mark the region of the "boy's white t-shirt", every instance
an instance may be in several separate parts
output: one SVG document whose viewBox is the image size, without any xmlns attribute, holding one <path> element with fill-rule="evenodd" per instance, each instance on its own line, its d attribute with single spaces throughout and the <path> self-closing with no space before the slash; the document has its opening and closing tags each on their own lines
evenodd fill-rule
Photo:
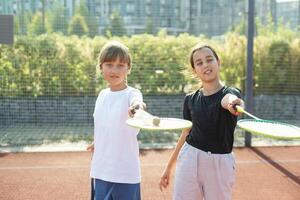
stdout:
<svg viewBox="0 0 300 200">
<path fill-rule="evenodd" d="M 91 177 L 94 178 L 106 181 L 120 183 L 140 183 L 141 179 L 139 151 L 137 136 L 139 129 L 130 127 L 126 124 L 126 120 L 129 118 L 128 109 L 132 102 L 136 100 L 143 101 L 142 93 L 137 89 L 128 86 L 126 89 L 119 91 L 112 91 L 108 88 L 101 91 L 96 101 L 94 113 L 94 152 L 91 164 Z"/>
</svg>

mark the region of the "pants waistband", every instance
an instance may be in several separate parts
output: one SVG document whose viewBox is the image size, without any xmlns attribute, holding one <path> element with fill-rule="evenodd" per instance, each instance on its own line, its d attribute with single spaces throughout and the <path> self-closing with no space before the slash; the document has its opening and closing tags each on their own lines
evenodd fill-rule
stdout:
<svg viewBox="0 0 300 200">
<path fill-rule="evenodd" d="M 211 155 L 209 154 L 219 155 L 230 154 L 233 152 L 215 152 L 209 151 L 199 148 L 195 147 L 190 144 L 186 142 L 186 144 L 198 150 L 208 154 Z"/>
</svg>

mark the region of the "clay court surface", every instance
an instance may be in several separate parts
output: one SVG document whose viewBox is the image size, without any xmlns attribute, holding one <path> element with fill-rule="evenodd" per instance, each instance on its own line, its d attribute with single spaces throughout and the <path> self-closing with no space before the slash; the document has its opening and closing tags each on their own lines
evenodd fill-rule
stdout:
<svg viewBox="0 0 300 200">
<path fill-rule="evenodd" d="M 52 152 L 47 153 L 4 153 L 0 154 L 0 200 L 51 200 L 85 200 L 89 199 L 90 191 L 89 168 L 90 160 L 90 153 L 86 152 Z M 249 148 L 235 148 L 234 150 L 236 157 L 236 181 L 233 194 L 233 199 L 238 200 L 300 200 L 300 146 L 289 147 L 271 147 Z M 159 178 L 172 150 L 141 150 L 142 179 L 142 200 L 150 200 L 171 199 L 172 195 L 172 186 L 162 194 L 159 190 L 158 185 Z"/>
</svg>

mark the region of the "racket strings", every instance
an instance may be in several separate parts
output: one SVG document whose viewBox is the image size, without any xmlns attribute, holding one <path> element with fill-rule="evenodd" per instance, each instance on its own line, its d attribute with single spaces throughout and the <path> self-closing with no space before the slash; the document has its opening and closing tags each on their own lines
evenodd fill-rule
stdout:
<svg viewBox="0 0 300 200">
<path fill-rule="evenodd" d="M 253 133 L 261 134 L 279 138 L 289 138 L 293 139 L 300 138 L 300 128 L 293 125 L 279 122 L 264 120 L 254 120 L 248 119 L 250 120 L 240 120 L 237 125 L 241 128 Z"/>
<path fill-rule="evenodd" d="M 132 118 L 127 120 L 127 124 L 134 127 L 139 128 L 153 130 L 173 130 L 178 129 L 189 128 L 192 126 L 192 122 L 189 122 L 191 121 L 175 118 L 160 118 L 160 122 L 158 126 L 152 124 L 154 123 L 148 123 L 145 120 L 136 118 Z"/>
</svg>

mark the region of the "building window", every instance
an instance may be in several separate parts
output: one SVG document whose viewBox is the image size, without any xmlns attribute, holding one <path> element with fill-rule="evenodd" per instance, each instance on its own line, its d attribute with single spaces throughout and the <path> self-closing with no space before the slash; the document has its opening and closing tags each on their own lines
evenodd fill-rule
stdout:
<svg viewBox="0 0 300 200">
<path fill-rule="evenodd" d="M 135 5 L 133 4 L 128 4 L 127 3 L 126 8 L 127 13 L 134 13 L 135 9 Z"/>
<path fill-rule="evenodd" d="M 149 15 L 151 14 L 151 11 L 150 7 L 147 6 L 145 9 L 146 14 Z"/>
<path fill-rule="evenodd" d="M 118 13 L 121 9 L 120 10 L 120 5 L 112 5 L 112 7 L 111 7 L 113 12 L 118 11 Z"/>
</svg>

